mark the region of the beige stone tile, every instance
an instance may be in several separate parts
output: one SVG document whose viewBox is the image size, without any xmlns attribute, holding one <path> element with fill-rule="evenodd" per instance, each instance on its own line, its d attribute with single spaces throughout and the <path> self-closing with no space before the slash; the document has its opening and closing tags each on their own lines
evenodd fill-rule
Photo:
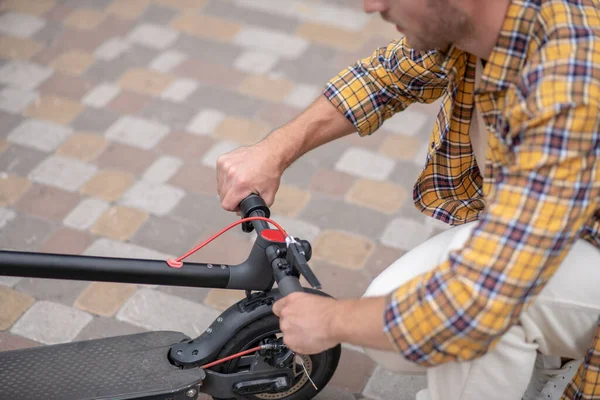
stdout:
<svg viewBox="0 0 600 400">
<path fill-rule="evenodd" d="M 98 135 L 90 133 L 77 133 L 73 135 L 56 150 L 58 154 L 73 158 L 79 159 L 83 161 L 89 161 L 94 159 L 101 154 L 107 144 L 107 140 Z"/>
<path fill-rule="evenodd" d="M 219 310 L 224 310 L 245 297 L 244 291 L 233 290 L 219 289 L 212 289 L 207 295 L 204 301 L 205 304 Z"/>
<path fill-rule="evenodd" d="M 119 86 L 125 89 L 144 94 L 158 96 L 173 82 L 175 78 L 169 75 L 154 71 L 149 70 L 142 68 L 134 68 L 125 72 L 118 81 Z"/>
<path fill-rule="evenodd" d="M 8 206 L 14 204 L 23 194 L 31 185 L 31 182 L 25 178 L 13 175 L 0 175 L 0 206 Z"/>
<path fill-rule="evenodd" d="M 203 15 L 196 15 L 192 13 L 184 13 L 171 21 L 170 25 L 172 28 L 190 35 L 199 37 L 208 38 L 219 41 L 226 42 L 230 42 L 235 35 L 240 31 L 241 25 L 225 19 Z"/>
<path fill-rule="evenodd" d="M 394 24 L 387 22 L 381 18 L 371 18 L 365 26 L 361 33 L 363 35 L 370 37 L 378 36 L 384 38 L 388 40 L 399 39 L 403 37 L 404 35 L 396 30 L 396 28 Z M 382 42 L 382 46 L 385 44 Z"/>
<path fill-rule="evenodd" d="M 8 330 L 35 301 L 32 297 L 4 286 L 0 286 L 0 330 Z"/>
<path fill-rule="evenodd" d="M 206 4 L 206 0 L 154 0 L 154 3 L 159 5 L 182 10 L 189 10 L 193 11 L 197 10 L 202 7 Z"/>
<path fill-rule="evenodd" d="M 270 128 L 269 126 L 260 122 L 240 117 L 226 117 L 217 127 L 214 132 L 214 136 L 223 139 L 231 140 L 244 145 L 250 145 L 259 141 L 269 132 Z"/>
<path fill-rule="evenodd" d="M 418 152 L 422 144 L 421 140 L 417 138 L 393 135 L 395 136 L 389 136 L 384 140 L 379 149 L 380 153 L 389 157 L 400 160 L 412 160 Z"/>
<path fill-rule="evenodd" d="M 386 181 L 378 181 L 367 179 L 360 179 L 355 182 L 346 195 L 346 201 L 362 206 L 374 209 L 391 215 L 396 213 L 400 208 L 408 196 L 406 189 L 399 185 Z"/>
<path fill-rule="evenodd" d="M 258 98 L 275 102 L 282 102 L 288 94 L 294 89 L 294 83 L 286 79 L 278 79 L 257 75 L 252 75 L 244 79 L 240 85 L 239 90 L 242 93 Z"/>
<path fill-rule="evenodd" d="M 88 312 L 102 316 L 109 317 L 113 316 L 122 306 L 126 301 L 136 290 L 137 285 L 129 284 L 105 282 L 94 282 L 83 291 L 74 303 L 75 307 Z"/>
<path fill-rule="evenodd" d="M 9 10 L 38 16 L 43 14 L 50 10 L 55 5 L 55 1 L 51 0 L 37 0 L 33 1 L 15 0 L 5 0 L 0 3 L 0 10 Z"/>
<path fill-rule="evenodd" d="M 0 58 L 12 60 L 28 60 L 39 51 L 41 50 L 42 46 L 34 40 L 28 39 L 5 36 L 0 36 Z"/>
<path fill-rule="evenodd" d="M 285 185 L 281 185 L 276 195 L 275 201 L 271 208 L 272 213 L 276 215 L 291 216 L 297 216 L 309 201 L 311 196 L 310 192 L 291 186 Z"/>
<path fill-rule="evenodd" d="M 299 26 L 296 31 L 296 35 L 318 44 L 335 48 L 343 51 L 354 52 L 359 50 L 363 45 L 365 41 L 365 35 L 359 32 L 349 31 L 339 28 L 313 23 L 304 23 Z"/>
<path fill-rule="evenodd" d="M 2 153 L 8 146 L 8 142 L 4 139 L 0 139 L 0 153 Z"/>
<path fill-rule="evenodd" d="M 141 15 L 151 2 L 148 0 L 124 0 L 118 1 L 118 0 L 113 2 L 106 8 L 106 12 L 127 20 L 133 20 L 137 19 Z"/>
<path fill-rule="evenodd" d="M 322 233 L 315 241 L 313 249 L 313 257 L 317 260 L 323 260 L 342 267 L 354 270 L 359 270 L 364 266 L 365 262 L 371 253 L 375 245 L 372 241 L 364 237 L 340 231 L 333 231 L 329 230 Z"/>
<path fill-rule="evenodd" d="M 87 182 L 81 189 L 81 193 L 87 195 L 99 198 L 109 202 L 113 202 L 120 198 L 123 193 L 135 182 L 135 177 L 131 174 L 113 170 L 103 170 L 98 173 Z"/>
<path fill-rule="evenodd" d="M 95 234 L 105 236 L 117 240 L 126 240 L 132 237 L 137 230 L 148 217 L 148 214 L 139 210 L 122 206 L 114 206 L 105 212 L 97 221 L 91 229 L 91 232 Z"/>
<path fill-rule="evenodd" d="M 105 18 L 105 14 L 101 13 L 101 12 L 89 9 L 75 9 L 67 16 L 63 22 L 63 24 L 69 27 L 81 30 L 92 30 L 96 28 Z"/>
<path fill-rule="evenodd" d="M 78 102 L 66 98 L 51 95 L 47 96 L 42 96 L 28 107 L 23 115 L 51 121 L 52 121 L 62 125 L 68 125 L 84 108 L 84 106 Z"/>
<path fill-rule="evenodd" d="M 79 76 L 89 68 L 94 63 L 95 59 L 93 54 L 77 50 L 73 50 L 62 54 L 55 59 L 51 64 L 55 69 L 69 75 Z"/>
</svg>

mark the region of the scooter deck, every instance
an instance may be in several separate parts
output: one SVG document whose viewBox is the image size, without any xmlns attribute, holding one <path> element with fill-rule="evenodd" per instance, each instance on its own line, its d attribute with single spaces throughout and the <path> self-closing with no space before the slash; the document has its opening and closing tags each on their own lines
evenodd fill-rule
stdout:
<svg viewBox="0 0 600 400">
<path fill-rule="evenodd" d="M 190 399 L 184 395 L 191 388 L 197 389 L 205 376 L 205 372 L 198 368 L 182 370 L 172 365 L 167 358 L 170 346 L 183 340 L 189 340 L 187 336 L 179 332 L 159 331 L 130 335 L 17 350 L 6 352 L 0 352 L 0 399 L 45 400 L 135 399 Z"/>
</svg>

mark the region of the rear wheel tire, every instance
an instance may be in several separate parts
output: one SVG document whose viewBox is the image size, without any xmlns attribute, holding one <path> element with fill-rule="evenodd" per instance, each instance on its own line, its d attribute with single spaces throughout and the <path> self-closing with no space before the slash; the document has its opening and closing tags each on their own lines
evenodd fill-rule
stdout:
<svg viewBox="0 0 600 400">
<path fill-rule="evenodd" d="M 316 355 L 304 356 L 296 356 L 296 364 L 299 371 L 303 371 L 298 358 L 301 357 L 310 377 L 318 389 L 316 391 L 304 372 L 297 375 L 290 390 L 284 393 L 270 394 L 268 393 L 241 397 L 237 399 L 270 400 L 306 400 L 311 399 L 323 389 L 332 377 L 337 367 L 341 352 L 341 346 L 339 345 Z M 279 318 L 272 314 L 252 322 L 235 334 L 220 351 L 215 359 L 220 359 L 256 346 L 265 339 L 277 337 L 281 332 L 279 325 Z M 213 367 L 215 371 L 221 373 L 233 373 L 238 372 L 237 359 Z"/>
</svg>

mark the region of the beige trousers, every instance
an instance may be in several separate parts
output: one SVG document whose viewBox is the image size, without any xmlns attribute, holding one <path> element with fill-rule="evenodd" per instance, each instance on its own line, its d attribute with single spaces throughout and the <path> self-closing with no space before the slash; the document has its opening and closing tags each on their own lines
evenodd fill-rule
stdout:
<svg viewBox="0 0 600 400">
<path fill-rule="evenodd" d="M 376 362 L 385 368 L 403 374 L 426 374 L 430 400 L 520 400 L 531 378 L 537 352 L 544 354 L 576 359 L 582 359 L 591 343 L 600 315 L 600 250 L 583 240 L 577 240 L 557 271 L 529 308 L 522 313 L 519 324 L 512 327 L 503 337 L 494 349 L 476 360 L 458 363 L 453 362 L 426 369 L 406 360 L 399 354 L 365 348 L 366 353 Z M 476 222 L 449 229 L 423 243 L 406 254 L 380 274 L 366 291 L 365 296 L 379 296 L 389 293 L 413 277 L 431 270 L 448 257 L 449 251 L 461 248 L 468 238 Z"/>
</svg>

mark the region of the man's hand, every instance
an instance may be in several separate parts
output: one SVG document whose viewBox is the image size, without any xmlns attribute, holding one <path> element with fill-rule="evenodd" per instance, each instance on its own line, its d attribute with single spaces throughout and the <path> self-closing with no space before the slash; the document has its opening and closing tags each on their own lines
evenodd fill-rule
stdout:
<svg viewBox="0 0 600 400">
<path fill-rule="evenodd" d="M 333 347 L 341 342 L 335 336 L 334 318 L 336 317 L 336 309 L 337 301 L 327 297 L 304 293 L 293 293 L 274 303 L 273 311 L 280 319 L 280 327 L 282 331 L 285 344 L 291 349 L 298 353 L 307 355 L 320 353 Z"/>
</svg>

